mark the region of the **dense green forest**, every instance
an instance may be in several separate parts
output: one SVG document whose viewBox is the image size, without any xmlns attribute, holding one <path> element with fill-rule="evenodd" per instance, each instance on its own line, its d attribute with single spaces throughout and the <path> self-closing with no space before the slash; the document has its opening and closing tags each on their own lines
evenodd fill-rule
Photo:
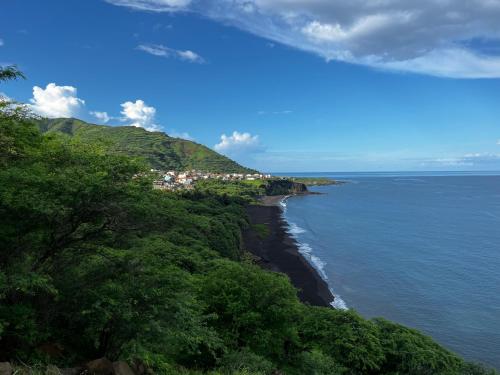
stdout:
<svg viewBox="0 0 500 375">
<path fill-rule="evenodd" d="M 381 319 L 365 320 L 355 312 L 309 306 L 299 302 L 296 292 L 285 275 L 269 272 L 259 268 L 245 254 L 241 241 L 241 230 L 247 226 L 245 208 L 255 188 L 250 185 L 208 184 L 194 191 L 177 193 L 153 190 L 147 171 L 147 161 L 116 152 L 102 144 L 50 132 L 42 133 L 38 123 L 26 109 L 2 100 L 0 111 L 0 360 L 32 366 L 50 363 L 62 367 L 74 366 L 99 357 L 144 364 L 157 374 L 235 374 L 246 375 L 287 374 L 291 375 L 368 374 L 495 374 L 478 365 L 467 363 L 417 331 Z M 0 71 L 0 79 L 15 78 L 18 74 L 14 71 Z"/>
<path fill-rule="evenodd" d="M 207 147 L 188 140 L 170 137 L 162 132 L 149 132 L 142 128 L 130 126 L 108 126 L 89 124 L 81 120 L 70 118 L 63 118 L 59 119 L 40 119 L 37 124 L 42 132 L 58 132 L 77 139 L 83 143 L 106 143 L 106 148 L 120 154 L 135 157 L 141 157 L 154 168 L 162 170 L 189 170 L 194 169 L 202 171 L 240 173 L 254 173 L 255 171 L 244 167 L 230 159 L 213 151 Z"/>
</svg>

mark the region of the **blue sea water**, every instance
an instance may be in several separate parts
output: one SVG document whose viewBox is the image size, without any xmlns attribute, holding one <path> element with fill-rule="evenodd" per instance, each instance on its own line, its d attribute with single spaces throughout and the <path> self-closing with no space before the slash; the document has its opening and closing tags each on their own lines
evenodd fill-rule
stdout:
<svg viewBox="0 0 500 375">
<path fill-rule="evenodd" d="M 418 329 L 431 336 L 446 347 L 470 360 L 480 361 L 500 369 L 500 176 L 492 174 L 442 173 L 422 176 L 417 173 L 378 173 L 332 174 L 320 173 L 314 175 L 341 179 L 349 182 L 343 185 L 316 187 L 311 190 L 326 194 L 294 197 L 287 200 L 284 215 L 290 226 L 290 231 L 299 241 L 301 250 L 327 280 L 337 298 L 337 307 L 353 308 L 366 317 L 383 317 Z"/>
</svg>

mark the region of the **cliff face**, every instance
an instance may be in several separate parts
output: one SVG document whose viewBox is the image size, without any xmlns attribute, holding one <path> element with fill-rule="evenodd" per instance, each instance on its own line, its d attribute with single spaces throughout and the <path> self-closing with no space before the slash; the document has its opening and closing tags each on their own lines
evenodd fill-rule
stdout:
<svg viewBox="0 0 500 375">
<path fill-rule="evenodd" d="M 270 180 L 265 187 L 266 191 L 266 195 L 280 195 L 299 194 L 303 194 L 309 192 L 305 184 L 296 182 L 289 180 Z"/>
</svg>

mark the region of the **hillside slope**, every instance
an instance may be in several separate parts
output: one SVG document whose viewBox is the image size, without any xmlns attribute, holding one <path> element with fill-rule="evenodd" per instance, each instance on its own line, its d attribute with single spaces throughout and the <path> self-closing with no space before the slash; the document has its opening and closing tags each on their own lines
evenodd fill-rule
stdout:
<svg viewBox="0 0 500 375">
<path fill-rule="evenodd" d="M 142 157 L 148 161 L 152 168 L 164 170 L 187 170 L 194 169 L 202 171 L 242 173 L 249 173 L 255 171 L 244 167 L 230 159 L 200 144 L 191 141 L 170 137 L 162 132 L 149 132 L 142 128 L 127 126 L 109 126 L 90 124 L 74 118 L 60 118 L 58 119 L 43 119 L 39 121 L 39 127 L 42 132 L 60 132 L 72 137 L 77 137 L 85 142 L 100 142 L 106 144 L 114 151 L 134 157 Z"/>
</svg>

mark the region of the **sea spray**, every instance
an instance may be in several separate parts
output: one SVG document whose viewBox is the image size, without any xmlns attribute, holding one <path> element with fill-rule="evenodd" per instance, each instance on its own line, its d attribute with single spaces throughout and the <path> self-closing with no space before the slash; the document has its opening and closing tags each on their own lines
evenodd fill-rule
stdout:
<svg viewBox="0 0 500 375">
<path fill-rule="evenodd" d="M 286 219 L 287 201 L 290 196 L 286 196 L 279 202 L 282 212 L 282 219 L 289 225 L 286 229 L 287 233 L 296 241 L 299 253 L 313 266 L 323 280 L 328 284 L 328 277 L 325 272 L 326 263 L 320 259 L 320 258 L 313 254 L 313 248 L 307 243 L 301 242 L 298 235 L 307 232 L 304 228 L 302 228 L 295 223 Z M 330 303 L 333 308 L 345 310 L 348 309 L 346 304 L 339 295 L 335 293 L 331 287 L 328 288 L 334 297 L 334 300 Z"/>
</svg>

